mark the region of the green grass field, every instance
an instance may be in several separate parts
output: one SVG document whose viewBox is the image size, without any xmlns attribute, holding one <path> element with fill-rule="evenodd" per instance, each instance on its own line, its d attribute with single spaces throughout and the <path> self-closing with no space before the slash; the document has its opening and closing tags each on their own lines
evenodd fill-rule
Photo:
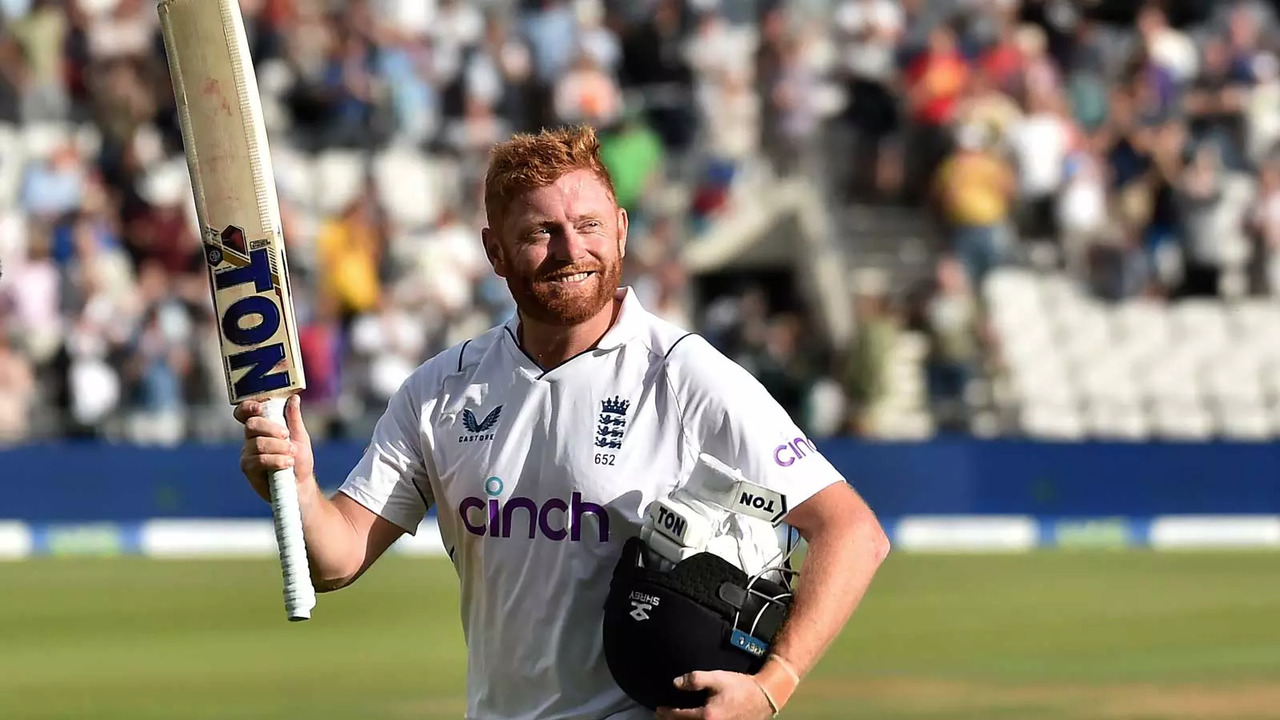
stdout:
<svg viewBox="0 0 1280 720">
<path fill-rule="evenodd" d="M 896 554 L 888 560 L 858 615 L 796 697 L 784 718 L 1030 719 L 1280 718 L 1280 554 L 1045 553 L 1017 556 L 933 556 Z M 292 625 L 283 619 L 277 565 L 270 561 L 155 562 L 136 558 L 43 560 L 0 565 L 0 719 L 180 720 L 250 718 L 298 720 L 460 718 L 464 709 L 464 653 L 457 615 L 456 579 L 446 561 L 387 557 L 354 587 L 321 598 L 312 622 Z"/>
</svg>

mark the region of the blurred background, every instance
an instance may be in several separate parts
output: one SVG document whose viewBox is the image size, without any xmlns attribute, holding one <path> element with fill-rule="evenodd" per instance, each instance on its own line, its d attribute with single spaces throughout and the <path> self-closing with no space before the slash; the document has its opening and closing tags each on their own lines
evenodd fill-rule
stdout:
<svg viewBox="0 0 1280 720">
<path fill-rule="evenodd" d="M 698 332 L 754 373 L 880 514 L 900 552 L 794 712 L 796 717 L 1280 718 L 1279 561 L 1280 500 L 1280 7 L 1256 0 L 242 0 L 270 134 L 308 383 L 303 399 L 323 485 L 340 485 L 393 391 L 424 360 L 512 314 L 507 287 L 490 272 L 479 242 L 487 148 L 513 133 L 566 123 L 592 123 L 632 226 L 624 278 L 650 310 Z M 391 558 L 358 589 L 320 600 L 330 618 L 282 630 L 268 512 L 237 476 L 239 426 L 231 419 L 168 72 L 152 0 L 0 0 L 0 557 L 92 556 L 0 566 L 0 715 L 7 717 L 460 717 L 464 708 L 452 569 L 442 559 Z M 360 680 L 392 700 L 353 705 L 322 655 L 340 642 L 362 646 Z M 401 633 L 426 621 L 448 651 L 403 645 Z M 431 519 L 399 554 L 436 555 Z M 116 555 L 186 557 L 160 565 Z M 203 555 L 254 556 L 239 562 L 191 560 Z"/>
</svg>

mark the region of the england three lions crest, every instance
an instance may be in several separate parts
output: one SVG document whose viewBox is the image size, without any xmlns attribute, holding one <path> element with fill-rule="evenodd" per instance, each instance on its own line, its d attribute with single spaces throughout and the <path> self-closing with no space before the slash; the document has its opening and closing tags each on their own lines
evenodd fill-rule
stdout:
<svg viewBox="0 0 1280 720">
<path fill-rule="evenodd" d="M 627 421 L 626 417 L 631 401 L 615 397 L 601 401 L 601 408 L 597 421 L 597 428 L 595 434 L 595 448 L 615 450 L 621 448 Z"/>
</svg>

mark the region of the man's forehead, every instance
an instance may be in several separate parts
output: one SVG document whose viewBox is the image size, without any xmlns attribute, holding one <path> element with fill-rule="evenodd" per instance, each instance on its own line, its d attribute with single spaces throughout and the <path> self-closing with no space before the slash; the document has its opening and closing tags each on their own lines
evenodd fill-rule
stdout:
<svg viewBox="0 0 1280 720">
<path fill-rule="evenodd" d="M 516 197 L 513 208 L 519 214 L 556 212 L 574 213 L 597 212 L 601 210 L 601 205 L 608 205 L 611 210 L 612 199 L 604 183 L 590 170 L 576 170 L 562 176 L 551 184 L 527 191 Z"/>
</svg>

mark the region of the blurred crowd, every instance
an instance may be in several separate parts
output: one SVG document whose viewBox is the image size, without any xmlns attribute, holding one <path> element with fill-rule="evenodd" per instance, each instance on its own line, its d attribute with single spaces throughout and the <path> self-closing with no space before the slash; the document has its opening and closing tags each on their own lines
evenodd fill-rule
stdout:
<svg viewBox="0 0 1280 720">
<path fill-rule="evenodd" d="M 977 0 L 967 1 L 853 0 L 836 8 L 834 26 L 844 43 L 849 104 L 843 119 L 856 151 L 842 186 L 847 200 L 925 208 L 935 228 L 930 277 L 904 294 L 871 289 L 858 314 L 865 329 L 850 356 L 856 361 L 844 384 L 855 404 L 854 429 L 884 396 L 892 343 L 882 339 L 900 329 L 914 330 L 926 339 L 924 366 L 929 407 L 939 428 L 970 431 L 973 379 L 998 369 L 1001 347 L 984 322 L 981 287 L 991 269 L 1015 263 L 1063 273 L 1099 302 L 1216 297 L 1275 296 L 1280 292 L 1280 68 L 1275 6 L 1250 0 L 1168 3 L 1153 2 L 1077 3 L 1048 0 Z"/>
<path fill-rule="evenodd" d="M 308 384 L 304 398 L 317 435 L 360 437 L 406 374 L 429 356 L 510 316 L 510 295 L 490 270 L 479 245 L 481 182 L 489 145 L 515 132 L 564 123 L 592 123 L 633 226 L 624 278 L 652 310 L 705 334 L 758 375 L 811 432 L 877 433 L 867 414 L 889 391 L 897 340 L 906 329 L 926 339 L 923 364 L 931 410 L 942 428 L 965 429 L 964 396 L 998 347 L 984 326 L 980 287 L 990 269 L 1012 262 L 1058 267 L 1102 299 L 1272 294 L 1280 285 L 1280 164 L 1280 67 L 1272 7 L 1252 0 L 1206 1 L 1192 23 L 1156 3 L 1049 0 L 333 0 L 242 0 L 276 163 Z M 154 444 L 233 435 L 167 66 L 152 0 L 0 0 L 0 443 L 69 435 Z M 854 308 L 858 329 L 849 347 L 829 348 L 804 310 L 772 307 L 763 286 L 696 302 L 680 249 L 749 197 L 742 188 L 788 174 L 814 178 L 835 211 L 850 204 L 912 208 L 938 228 L 925 284 L 903 288 L 896 276 L 860 276 Z M 1084 8 L 1119 7 L 1119 16 L 1102 21 Z"/>
<path fill-rule="evenodd" d="M 507 288 L 490 272 L 480 246 L 482 179 L 489 146 L 515 132 L 568 122 L 597 127 L 621 203 L 632 212 L 632 229 L 624 281 L 636 287 L 647 307 L 692 327 L 689 280 L 677 257 L 682 244 L 732 209 L 744 179 L 796 172 L 815 122 L 813 73 L 786 8 L 730 2 L 559 0 L 245 0 L 241 2 L 271 137 L 308 384 L 304 399 L 316 435 L 361 437 L 405 375 L 435 352 L 506 319 L 513 310 Z M 2 0 L 0 36 L 0 444 L 62 436 L 161 444 L 234 435 L 168 72 L 152 0 Z"/>
</svg>

